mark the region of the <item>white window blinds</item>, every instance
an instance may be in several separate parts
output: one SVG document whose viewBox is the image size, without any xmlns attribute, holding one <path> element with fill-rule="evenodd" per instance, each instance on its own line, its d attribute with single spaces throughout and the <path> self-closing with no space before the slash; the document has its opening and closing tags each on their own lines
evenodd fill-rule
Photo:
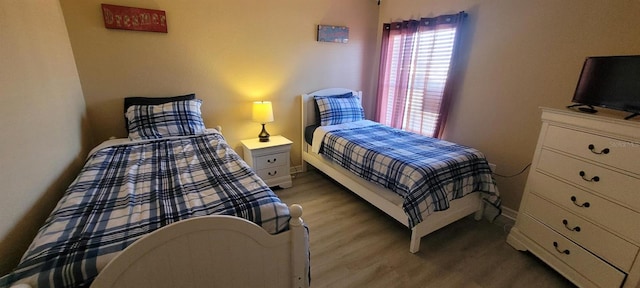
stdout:
<svg viewBox="0 0 640 288">
<path fill-rule="evenodd" d="M 419 31 L 410 39 L 403 35 L 392 35 L 388 47 L 390 62 L 388 77 L 388 86 L 395 88 L 398 84 L 398 73 L 404 69 L 409 69 L 406 91 L 395 89 L 388 89 L 385 113 L 379 118 L 383 124 L 391 125 L 392 118 L 402 114 L 402 129 L 421 134 L 431 136 L 435 134 L 436 125 L 439 120 L 443 94 L 450 66 L 456 31 L 456 28 L 446 28 L 433 30 Z M 406 41 L 411 41 L 412 48 L 411 59 L 405 62 L 411 63 L 408 67 L 399 67 L 403 55 L 401 45 L 407 45 Z M 396 93 L 407 93 L 402 97 L 397 97 Z M 394 113 L 399 109 L 403 109 L 402 113 Z M 399 103 L 398 99 L 404 99 L 403 103 Z"/>
</svg>

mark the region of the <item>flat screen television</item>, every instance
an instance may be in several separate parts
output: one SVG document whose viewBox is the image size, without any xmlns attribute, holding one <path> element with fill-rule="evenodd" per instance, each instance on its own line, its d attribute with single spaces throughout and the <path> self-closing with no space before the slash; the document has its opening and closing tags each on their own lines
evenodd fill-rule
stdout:
<svg viewBox="0 0 640 288">
<path fill-rule="evenodd" d="M 595 112 L 592 106 L 596 106 L 625 111 L 633 113 L 624 119 L 629 119 L 640 114 L 640 55 L 633 56 L 609 56 L 589 57 L 585 60 L 572 101 L 575 104 L 567 107 L 584 106 L 590 106 L 579 110 L 587 112 Z"/>
</svg>

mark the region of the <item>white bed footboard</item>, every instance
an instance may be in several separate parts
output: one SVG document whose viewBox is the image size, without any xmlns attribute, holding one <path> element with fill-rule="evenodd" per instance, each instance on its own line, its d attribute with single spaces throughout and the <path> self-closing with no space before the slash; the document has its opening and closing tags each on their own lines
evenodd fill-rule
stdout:
<svg viewBox="0 0 640 288">
<path fill-rule="evenodd" d="M 309 279 L 308 237 L 301 217 L 303 208 L 295 203 L 290 208 L 291 217 L 289 230 L 272 236 L 258 225 L 241 218 L 221 215 L 198 217 L 171 224 L 145 236 L 131 245 L 115 258 L 102 270 L 93 283 L 91 287 L 308 287 Z"/>
</svg>

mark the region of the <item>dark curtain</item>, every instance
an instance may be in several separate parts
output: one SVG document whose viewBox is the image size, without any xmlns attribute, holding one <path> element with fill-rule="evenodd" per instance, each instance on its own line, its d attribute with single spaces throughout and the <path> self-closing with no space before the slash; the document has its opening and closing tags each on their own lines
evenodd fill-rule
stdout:
<svg viewBox="0 0 640 288">
<path fill-rule="evenodd" d="M 376 121 L 393 127 L 416 132 L 428 130 L 427 136 L 440 137 L 443 131 L 451 98 L 457 83 L 457 59 L 459 55 L 462 28 L 466 15 L 465 11 L 457 14 L 390 23 L 384 23 L 383 28 L 380 68 L 377 96 L 377 106 Z M 439 35 L 436 30 L 445 30 L 450 31 L 455 31 L 453 38 L 453 46 L 447 46 L 450 50 L 443 52 L 440 46 L 444 43 L 450 43 L 451 39 Z M 443 87 L 436 86 L 434 90 L 433 83 L 439 83 L 437 79 L 429 79 L 441 77 L 442 71 L 436 71 L 442 64 L 444 58 L 449 61 L 443 64 L 448 66 L 448 71 L 444 71 L 446 78 Z M 421 97 L 422 107 L 417 109 L 407 109 L 407 101 L 417 102 L 411 97 Z M 436 33 L 424 33 L 429 31 L 436 31 Z M 427 118 L 421 115 L 429 115 Z"/>
</svg>

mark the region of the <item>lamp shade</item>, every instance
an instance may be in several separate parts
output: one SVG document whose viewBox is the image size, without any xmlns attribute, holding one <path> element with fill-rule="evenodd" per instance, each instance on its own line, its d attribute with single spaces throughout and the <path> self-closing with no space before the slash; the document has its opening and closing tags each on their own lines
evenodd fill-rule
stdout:
<svg viewBox="0 0 640 288">
<path fill-rule="evenodd" d="M 272 103 L 269 101 L 257 101 L 253 103 L 253 109 L 252 120 L 255 122 L 261 123 L 262 124 L 272 122 L 274 121 L 272 106 Z"/>
</svg>

